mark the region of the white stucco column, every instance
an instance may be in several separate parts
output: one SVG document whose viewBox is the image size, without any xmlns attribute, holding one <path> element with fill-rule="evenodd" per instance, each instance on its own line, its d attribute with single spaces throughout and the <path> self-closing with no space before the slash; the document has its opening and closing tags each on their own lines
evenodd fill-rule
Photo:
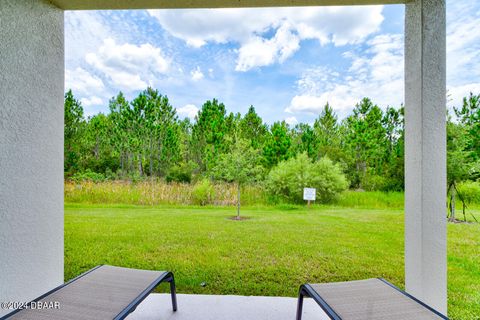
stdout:
<svg viewBox="0 0 480 320">
<path fill-rule="evenodd" d="M 406 4 L 405 59 L 405 234 L 405 274 L 407 291 L 445 314 L 447 310 L 446 208 L 446 15 L 445 0 L 417 0 Z"/>
<path fill-rule="evenodd" d="M 27 301 L 62 283 L 63 277 L 63 156 L 64 32 L 63 11 L 43 0 L 0 0 L 0 301 Z M 0 316 L 7 311 L 0 310 Z"/>
</svg>

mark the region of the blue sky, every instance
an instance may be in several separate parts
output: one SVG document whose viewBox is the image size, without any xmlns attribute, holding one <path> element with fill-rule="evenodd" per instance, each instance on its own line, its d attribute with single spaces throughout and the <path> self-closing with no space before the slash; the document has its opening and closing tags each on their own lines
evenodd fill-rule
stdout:
<svg viewBox="0 0 480 320">
<path fill-rule="evenodd" d="M 149 85 L 168 96 L 181 118 L 192 117 L 206 100 L 217 98 L 226 105 L 228 111 L 245 113 L 250 105 L 254 105 L 257 111 L 267 123 L 285 119 L 290 124 L 301 122 L 312 123 L 328 100 L 341 117 L 345 116 L 363 96 L 367 96 L 384 109 L 387 105 L 398 106 L 404 101 L 403 39 L 405 10 L 403 5 L 382 6 L 330 7 L 245 9 L 169 10 L 97 11 L 73 11 L 65 13 L 66 85 L 82 102 L 87 116 L 108 111 L 108 99 L 122 91 L 130 100 Z M 470 92 L 480 93 L 480 2 L 473 0 L 451 1 L 447 2 L 447 81 L 450 106 L 461 104 L 461 98 Z"/>
</svg>

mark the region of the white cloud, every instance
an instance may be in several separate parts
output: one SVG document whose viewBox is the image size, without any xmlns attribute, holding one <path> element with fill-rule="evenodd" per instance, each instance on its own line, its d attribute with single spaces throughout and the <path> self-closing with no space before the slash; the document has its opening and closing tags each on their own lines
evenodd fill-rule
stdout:
<svg viewBox="0 0 480 320">
<path fill-rule="evenodd" d="M 293 33 L 289 24 L 285 23 L 279 28 L 278 28 L 274 37 L 270 39 L 265 39 L 258 36 L 254 37 L 242 46 L 239 50 L 239 54 L 236 69 L 238 71 L 247 71 L 251 68 L 270 65 L 277 62 L 283 62 L 300 48 L 300 39 L 298 35 Z"/>
<path fill-rule="evenodd" d="M 214 78 L 214 72 L 213 68 L 209 68 L 208 70 L 208 74 L 210 78 Z"/>
<path fill-rule="evenodd" d="M 465 0 L 461 1 L 449 1 L 447 13 L 447 81 L 453 105 L 461 105 L 463 96 L 468 95 L 470 91 L 480 93 L 478 86 L 478 80 L 480 76 L 480 11 L 478 8 L 478 1 L 474 0 Z"/>
<path fill-rule="evenodd" d="M 101 105 L 105 102 L 100 97 L 94 96 L 89 97 L 91 98 L 83 98 L 79 101 L 81 102 L 83 106 L 88 107 L 94 105 Z"/>
<path fill-rule="evenodd" d="M 204 75 L 201 70 L 200 67 L 197 66 L 195 69 L 190 72 L 191 76 L 193 81 L 198 81 L 204 78 Z"/>
<path fill-rule="evenodd" d="M 318 39 L 323 45 L 330 42 L 337 46 L 362 42 L 371 34 L 378 31 L 384 19 L 382 14 L 383 6 L 351 6 L 347 7 L 327 7 L 305 8 L 296 8 L 297 11 L 292 14 L 297 29 L 302 39 Z"/>
<path fill-rule="evenodd" d="M 447 100 L 447 106 L 450 107 L 457 107 L 457 108 L 461 107 L 463 102 L 463 98 L 469 96 L 471 93 L 476 94 L 480 94 L 480 82 L 475 83 L 469 83 L 464 85 L 454 86 L 447 86 L 448 97 Z"/>
<path fill-rule="evenodd" d="M 384 107 L 388 105 L 399 106 L 404 100 L 404 75 L 403 36 L 386 34 L 377 36 L 367 42 L 369 48 L 363 53 L 345 52 L 344 57 L 352 61 L 349 70 L 342 75 L 326 67 L 320 67 L 309 70 L 297 82 L 299 93 L 293 97 L 285 111 L 292 113 L 304 113 L 319 114 L 327 102 L 343 115 L 349 111 L 364 97 L 369 97 L 380 106 Z"/>
<path fill-rule="evenodd" d="M 195 47 L 200 47 L 204 45 L 208 42 L 225 43 L 229 41 L 242 42 L 246 41 L 253 33 L 267 31 L 275 15 L 274 10 L 268 9 L 199 9 L 197 10 L 148 10 L 149 14 L 157 19 L 164 29 L 174 36 L 183 40 L 189 45 Z"/>
<path fill-rule="evenodd" d="M 345 111 L 352 108 L 355 104 L 359 102 L 360 98 L 353 97 L 355 90 L 345 85 L 337 85 L 334 89 L 326 92 L 318 96 L 307 94 L 297 95 L 292 98 L 290 105 L 286 110 L 287 112 L 294 113 L 304 113 L 319 114 L 323 109 L 327 102 L 338 111 Z"/>
<path fill-rule="evenodd" d="M 298 120 L 295 117 L 291 116 L 293 117 L 289 117 L 285 119 L 285 121 L 288 125 L 293 126 L 297 124 L 298 124 Z"/>
<path fill-rule="evenodd" d="M 92 11 L 65 11 L 65 55 L 67 67 L 76 66 L 82 61 L 83 61 L 87 52 L 93 52 L 102 44 L 103 40 L 109 37 L 112 37 L 112 31 L 109 27 L 108 24 L 98 12 Z"/>
<path fill-rule="evenodd" d="M 87 71 L 79 67 L 74 70 L 65 69 L 65 87 L 67 90 L 71 88 L 75 95 L 76 94 L 89 95 L 94 94 L 98 94 L 104 91 L 105 87 L 103 81 L 99 78 L 91 74 Z"/>
<path fill-rule="evenodd" d="M 301 40 L 316 39 L 323 45 L 330 43 L 339 46 L 363 42 L 369 35 L 378 31 L 384 18 L 382 14 L 383 6 L 353 6 L 351 7 L 312 7 L 244 9 L 210 9 L 188 10 L 149 10 L 150 15 L 156 18 L 163 28 L 175 37 L 182 39 L 189 45 L 195 47 L 200 47 L 209 42 L 218 43 L 236 42 L 240 45 L 236 71 L 246 71 L 255 67 L 269 65 L 273 63 L 281 63 L 299 49 Z M 275 33 L 271 37 L 266 34 Z"/>
<path fill-rule="evenodd" d="M 139 46 L 127 43 L 123 44 L 117 44 L 114 40 L 109 38 L 104 40 L 103 44 L 96 53 L 90 53 L 86 55 L 86 60 L 91 66 L 104 73 L 106 77 L 110 79 L 115 87 L 121 90 L 128 91 L 140 90 L 154 84 L 158 77 L 167 72 L 169 67 L 169 62 L 163 55 L 161 49 L 147 43 Z"/>
<path fill-rule="evenodd" d="M 108 90 L 106 90 L 104 83 L 100 78 L 79 67 L 74 70 L 65 69 L 65 89 L 67 90 L 72 89 L 73 93 L 80 101 L 84 108 L 84 112 L 86 116 L 90 116 L 96 113 L 97 110 L 90 108 L 93 106 L 103 106 L 105 100 L 109 94 Z"/>
<path fill-rule="evenodd" d="M 187 117 L 193 120 L 198 113 L 199 109 L 194 105 L 192 104 L 188 104 L 183 107 L 179 108 L 177 108 L 177 113 L 179 116 L 184 118 Z"/>
<path fill-rule="evenodd" d="M 296 112 L 318 114 L 327 101 L 342 114 L 346 114 L 361 98 L 367 96 L 381 106 L 391 105 L 397 106 L 404 101 L 404 70 L 403 39 L 401 35 L 395 35 L 383 34 L 375 37 L 367 42 L 368 48 L 365 52 L 346 52 L 343 57 L 351 60 L 349 70 L 340 77 L 335 76 L 331 69 L 323 67 L 312 69 L 305 73 L 298 82 L 299 93 L 293 97 L 286 111 L 292 113 Z M 448 5 L 447 42 L 447 78 L 449 99 L 448 106 L 460 106 L 464 97 L 471 93 L 480 93 L 480 65 L 480 11 L 475 1 L 471 0 L 458 2 L 450 1 Z"/>
</svg>

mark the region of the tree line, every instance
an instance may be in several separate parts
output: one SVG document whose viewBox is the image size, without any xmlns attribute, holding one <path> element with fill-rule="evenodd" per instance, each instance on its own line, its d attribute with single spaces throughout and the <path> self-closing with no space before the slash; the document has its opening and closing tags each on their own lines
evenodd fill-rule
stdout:
<svg viewBox="0 0 480 320">
<path fill-rule="evenodd" d="M 268 126 L 251 105 L 246 114 L 228 112 L 226 106 L 216 99 L 205 101 L 194 120 L 180 119 L 168 98 L 152 88 L 147 88 L 131 101 L 127 101 L 122 91 L 109 101 L 109 112 L 85 118 L 81 104 L 70 90 L 65 95 L 65 178 L 88 172 L 95 172 L 111 179 L 152 178 L 162 178 L 168 181 L 190 182 L 195 177 L 233 181 L 241 179 L 256 182 L 263 182 L 271 170 L 280 163 L 304 154 L 313 162 L 327 157 L 345 173 L 350 188 L 369 190 L 399 191 L 404 189 L 404 106 L 381 108 L 368 98 L 364 98 L 355 105 L 352 112 L 345 119 L 340 119 L 332 107 L 327 103 L 313 124 L 301 123 L 292 126 L 281 120 Z M 456 181 L 478 179 L 480 155 L 480 94 L 464 98 L 462 108 L 454 108 L 455 122 L 451 113 L 448 117 L 447 136 L 449 185 Z"/>
</svg>

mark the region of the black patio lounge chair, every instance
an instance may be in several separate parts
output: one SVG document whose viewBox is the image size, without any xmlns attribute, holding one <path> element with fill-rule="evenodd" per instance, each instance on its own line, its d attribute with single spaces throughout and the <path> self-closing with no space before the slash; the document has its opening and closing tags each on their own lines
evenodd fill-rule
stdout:
<svg viewBox="0 0 480 320">
<path fill-rule="evenodd" d="M 161 282 L 169 282 L 170 286 L 173 311 L 177 311 L 176 291 L 174 277 L 171 272 L 141 270 L 104 265 L 100 265 L 86 272 L 64 284 L 48 292 L 29 303 L 30 307 L 15 310 L 0 319 L 45 320 L 90 320 L 125 319 Z"/>
<path fill-rule="evenodd" d="M 415 320 L 448 319 L 447 317 L 385 280 L 381 278 L 356 281 L 319 284 L 305 284 L 300 287 L 299 294 L 296 319 L 301 320 L 302 316 L 303 301 L 304 297 L 312 297 L 332 320 Z"/>
</svg>

